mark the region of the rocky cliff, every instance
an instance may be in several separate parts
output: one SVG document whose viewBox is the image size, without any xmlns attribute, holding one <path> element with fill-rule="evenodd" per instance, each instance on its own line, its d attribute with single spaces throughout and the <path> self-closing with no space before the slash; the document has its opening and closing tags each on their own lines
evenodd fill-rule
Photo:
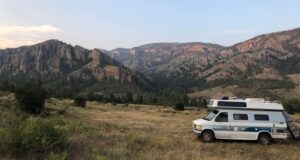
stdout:
<svg viewBox="0 0 300 160">
<path fill-rule="evenodd" d="M 62 83 L 66 84 L 70 82 L 91 83 L 84 86 L 89 86 L 102 80 L 113 81 L 135 85 L 138 83 L 143 83 L 147 80 L 143 75 L 129 69 L 109 56 L 96 49 L 92 50 L 89 50 L 79 46 L 73 46 L 57 40 L 51 40 L 31 46 L 26 46 L 18 48 L 0 50 L 0 75 L 2 80 L 6 79 L 12 82 L 19 83 L 33 79 L 39 79 L 48 84 Z"/>
</svg>

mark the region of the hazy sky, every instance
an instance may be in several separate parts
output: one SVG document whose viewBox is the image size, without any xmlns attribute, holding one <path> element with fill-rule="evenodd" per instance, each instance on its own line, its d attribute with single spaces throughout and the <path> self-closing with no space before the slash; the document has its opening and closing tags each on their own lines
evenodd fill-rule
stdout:
<svg viewBox="0 0 300 160">
<path fill-rule="evenodd" d="M 259 34 L 284 30 L 300 27 L 300 0 L 0 0 L 0 48 L 13 47 L 32 44 L 49 39 L 58 39 L 73 44 L 78 44 L 87 48 L 96 48 L 111 49 L 119 47 L 133 47 L 148 43 L 157 42 L 196 42 L 194 41 L 217 43 L 223 45 L 230 45 L 247 39 Z"/>
</svg>

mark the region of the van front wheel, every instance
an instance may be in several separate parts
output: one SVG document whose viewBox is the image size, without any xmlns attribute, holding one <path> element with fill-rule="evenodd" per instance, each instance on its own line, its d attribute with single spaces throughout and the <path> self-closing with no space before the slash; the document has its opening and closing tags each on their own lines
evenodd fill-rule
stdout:
<svg viewBox="0 0 300 160">
<path fill-rule="evenodd" d="M 202 132 L 201 137 L 202 141 L 206 143 L 208 143 L 213 142 L 215 138 L 213 132 L 208 130 L 206 130 Z"/>
<path fill-rule="evenodd" d="M 258 138 L 258 142 L 261 144 L 265 145 L 269 145 L 271 143 L 272 139 L 269 134 L 265 133 L 260 133 Z"/>
</svg>

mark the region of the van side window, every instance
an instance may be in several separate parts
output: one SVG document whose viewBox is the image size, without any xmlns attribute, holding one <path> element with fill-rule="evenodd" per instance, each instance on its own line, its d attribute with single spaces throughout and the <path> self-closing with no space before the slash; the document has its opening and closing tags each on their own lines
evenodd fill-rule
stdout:
<svg viewBox="0 0 300 160">
<path fill-rule="evenodd" d="M 244 102 L 237 102 L 223 101 L 218 101 L 218 106 L 227 107 L 247 107 L 246 103 Z"/>
<path fill-rule="evenodd" d="M 228 113 L 226 112 L 222 112 L 216 117 L 215 121 L 218 122 L 228 122 Z"/>
<path fill-rule="evenodd" d="M 236 120 L 248 120 L 248 115 L 246 114 L 233 114 L 233 119 Z"/>
<path fill-rule="evenodd" d="M 267 115 L 261 115 L 255 114 L 254 117 L 255 120 L 260 121 L 269 121 L 269 116 Z"/>
</svg>

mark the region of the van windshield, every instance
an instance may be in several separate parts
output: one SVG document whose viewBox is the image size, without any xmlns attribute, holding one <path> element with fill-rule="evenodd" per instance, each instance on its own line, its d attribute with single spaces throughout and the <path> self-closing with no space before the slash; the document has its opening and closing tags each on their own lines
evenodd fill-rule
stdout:
<svg viewBox="0 0 300 160">
<path fill-rule="evenodd" d="M 215 111 L 210 111 L 207 116 L 206 116 L 202 119 L 210 121 L 215 117 L 218 112 L 219 111 L 213 110 Z"/>
</svg>

